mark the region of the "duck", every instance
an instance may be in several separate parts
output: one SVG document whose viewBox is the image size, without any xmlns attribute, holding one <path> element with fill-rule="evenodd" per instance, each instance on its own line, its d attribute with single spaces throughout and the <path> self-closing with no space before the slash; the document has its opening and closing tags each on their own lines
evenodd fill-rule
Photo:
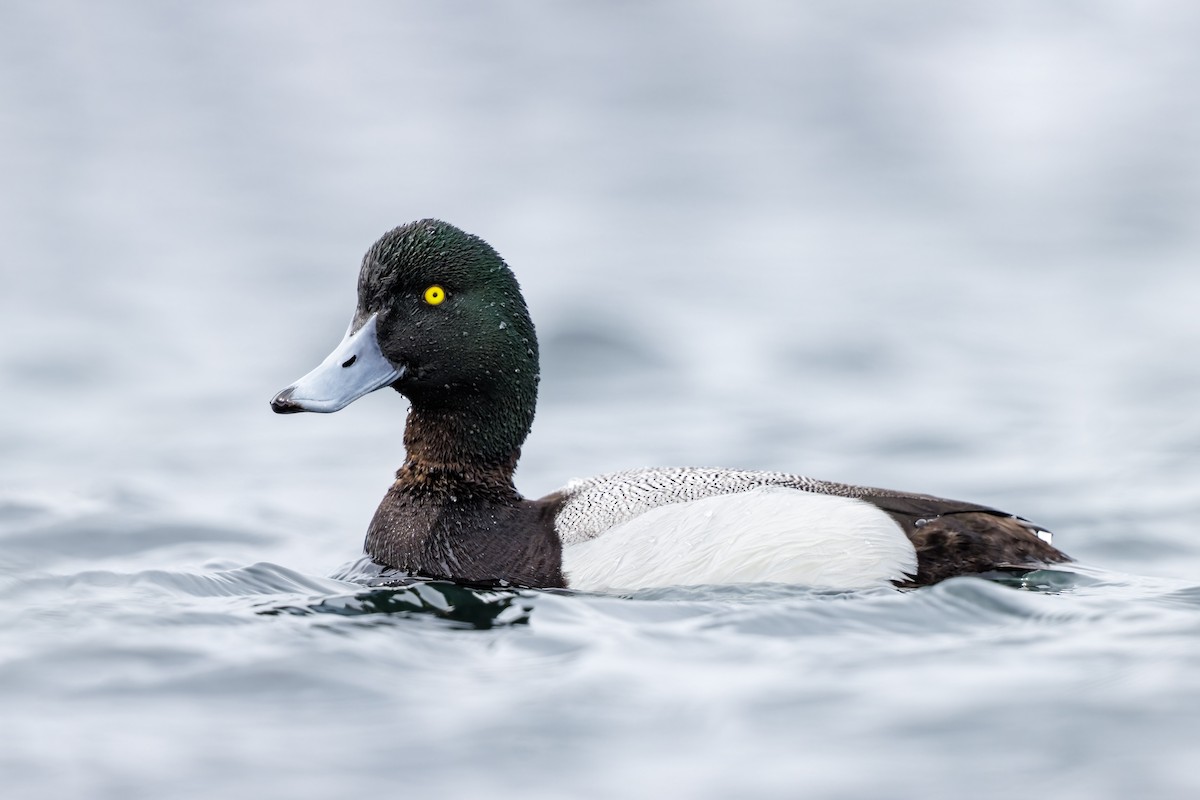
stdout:
<svg viewBox="0 0 1200 800">
<path fill-rule="evenodd" d="M 1071 559 L 1053 545 L 1051 532 L 1024 519 L 987 506 L 926 495 L 825 481 L 783 472 L 686 467 L 642 468 L 576 480 L 540 499 L 527 499 L 515 488 L 514 471 L 534 418 L 540 374 L 537 334 L 515 275 L 497 251 L 480 238 L 438 219 L 423 219 L 393 228 L 367 249 L 358 274 L 356 307 L 343 339 L 316 368 L 276 394 L 269 403 L 275 413 L 333 413 L 374 391 L 390 387 L 408 399 L 403 461 L 367 528 L 364 549 L 375 566 L 418 579 L 447 580 L 471 586 L 549 588 L 595 591 L 722 584 L 785 583 L 821 589 L 914 588 L 958 576 L 1009 570 L 1033 570 Z"/>
</svg>

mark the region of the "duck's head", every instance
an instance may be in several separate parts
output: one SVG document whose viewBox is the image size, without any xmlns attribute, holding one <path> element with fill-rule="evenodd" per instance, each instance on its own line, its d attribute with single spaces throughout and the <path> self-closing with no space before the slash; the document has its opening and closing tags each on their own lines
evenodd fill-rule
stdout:
<svg viewBox="0 0 1200 800">
<path fill-rule="evenodd" d="M 442 221 L 429 219 L 403 225 L 382 236 L 366 253 L 359 273 L 357 307 L 344 339 L 318 367 L 276 395 L 270 403 L 275 413 L 336 412 L 360 397 L 388 385 L 410 398 L 414 411 L 449 418 L 457 427 L 481 425 L 481 416 L 505 421 L 506 435 L 517 447 L 527 434 L 536 401 L 538 358 L 535 332 L 515 277 L 496 251 L 484 241 Z"/>
</svg>

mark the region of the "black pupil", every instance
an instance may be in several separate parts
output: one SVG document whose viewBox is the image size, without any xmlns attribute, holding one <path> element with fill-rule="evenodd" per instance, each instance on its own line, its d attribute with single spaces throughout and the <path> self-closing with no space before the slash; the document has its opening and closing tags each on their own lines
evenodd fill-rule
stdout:
<svg viewBox="0 0 1200 800">
<path fill-rule="evenodd" d="M 342 363 L 342 367 L 345 368 L 349 367 L 354 364 L 357 358 L 357 355 L 353 355 L 348 359 Z"/>
</svg>

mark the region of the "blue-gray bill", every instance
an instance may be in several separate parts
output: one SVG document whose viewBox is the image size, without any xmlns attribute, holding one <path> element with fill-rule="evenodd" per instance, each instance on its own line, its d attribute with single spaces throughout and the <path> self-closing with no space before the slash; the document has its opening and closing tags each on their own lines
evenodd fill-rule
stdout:
<svg viewBox="0 0 1200 800">
<path fill-rule="evenodd" d="M 373 315 L 357 330 L 350 329 L 343 340 L 319 366 L 277 394 L 271 401 L 272 410 L 281 414 L 305 411 L 327 413 L 338 411 L 362 396 L 393 383 L 403 375 L 403 367 L 398 368 L 389 362 L 380 349 L 377 337 L 376 324 L 377 315 Z"/>
</svg>

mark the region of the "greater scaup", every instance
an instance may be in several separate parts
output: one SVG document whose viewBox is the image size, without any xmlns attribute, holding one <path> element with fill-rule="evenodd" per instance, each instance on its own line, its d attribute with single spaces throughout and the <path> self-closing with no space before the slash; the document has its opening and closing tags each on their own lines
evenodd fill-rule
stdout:
<svg viewBox="0 0 1200 800">
<path fill-rule="evenodd" d="M 367 393 L 389 385 L 411 401 L 404 436 L 407 457 L 369 526 L 364 548 L 374 562 L 412 575 L 478 584 L 591 589 L 775 581 L 833 588 L 925 585 L 956 575 L 1070 560 L 1050 544 L 1050 533 L 1024 520 L 985 506 L 922 495 L 820 481 L 784 473 L 692 468 L 653 468 L 600 476 L 575 482 L 541 500 L 525 500 L 513 485 L 513 473 L 534 416 L 539 376 L 538 344 L 517 280 L 498 253 L 484 241 L 439 220 L 427 219 L 400 226 L 386 234 L 367 251 L 359 274 L 357 308 L 343 341 L 317 368 L 275 396 L 270 405 L 278 413 L 337 411 Z"/>
</svg>

